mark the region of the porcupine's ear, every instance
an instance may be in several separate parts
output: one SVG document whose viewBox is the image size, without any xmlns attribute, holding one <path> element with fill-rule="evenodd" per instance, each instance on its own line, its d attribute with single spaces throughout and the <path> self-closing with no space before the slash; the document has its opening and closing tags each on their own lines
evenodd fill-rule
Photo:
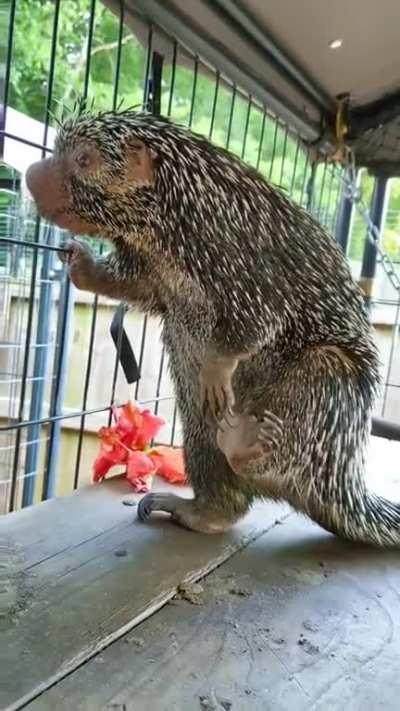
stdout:
<svg viewBox="0 0 400 711">
<path fill-rule="evenodd" d="M 128 166 L 127 171 L 127 177 L 130 183 L 138 185 L 150 185 L 154 183 L 155 174 L 154 167 L 155 157 L 152 150 L 141 141 L 137 139 L 133 139 L 126 144 Z"/>
</svg>

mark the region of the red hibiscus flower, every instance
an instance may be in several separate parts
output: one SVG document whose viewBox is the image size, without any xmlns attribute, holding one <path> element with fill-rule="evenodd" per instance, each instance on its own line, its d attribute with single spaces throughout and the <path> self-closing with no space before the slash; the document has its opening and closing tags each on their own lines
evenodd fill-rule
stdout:
<svg viewBox="0 0 400 711">
<path fill-rule="evenodd" d="M 165 420 L 154 415 L 148 410 L 141 411 L 134 403 L 129 402 L 121 407 L 114 406 L 112 410 L 116 425 L 100 428 L 99 435 L 101 441 L 99 454 L 94 462 L 93 471 L 93 481 L 101 481 L 112 467 L 119 465 L 125 466 L 125 474 L 136 492 L 145 492 L 149 490 L 154 475 L 158 474 L 168 481 L 175 484 L 187 484 L 182 450 L 165 446 L 150 448 L 151 440 L 157 435 Z"/>
</svg>

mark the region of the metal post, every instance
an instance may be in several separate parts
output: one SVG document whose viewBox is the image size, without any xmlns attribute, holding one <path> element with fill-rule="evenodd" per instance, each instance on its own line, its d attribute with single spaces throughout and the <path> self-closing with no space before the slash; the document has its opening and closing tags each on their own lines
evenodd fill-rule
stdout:
<svg viewBox="0 0 400 711">
<path fill-rule="evenodd" d="M 61 414 L 63 405 L 66 380 L 68 355 L 70 342 L 69 334 L 73 313 L 74 300 L 73 295 L 73 288 L 67 276 L 65 268 L 62 271 L 60 286 L 56 341 L 56 346 L 53 370 L 53 380 L 50 401 L 49 417 L 54 418 Z M 42 500 L 52 498 L 55 494 L 57 479 L 62 423 L 60 419 L 54 419 L 50 423 L 42 492 Z"/>
<path fill-rule="evenodd" d="M 375 245 L 368 237 L 368 232 L 366 235 L 359 285 L 364 293 L 366 305 L 369 307 L 371 303 L 372 294 L 377 262 L 377 250 Z M 384 224 L 384 220 L 386 208 L 386 199 L 388 178 L 385 176 L 378 176 L 375 180 L 374 190 L 372 199 L 370 215 L 373 223 L 380 233 Z"/>
<path fill-rule="evenodd" d="M 335 229 L 335 237 L 343 252 L 346 256 L 351 229 L 354 207 L 352 202 L 347 195 L 346 187 L 343 184 L 341 200 Z"/>
<path fill-rule="evenodd" d="M 4 67 L 4 59 L 0 60 L 0 160 L 2 160 L 4 155 L 4 134 L 6 122 L 6 115 L 8 99 L 10 79 L 11 69 L 11 61 L 13 49 L 13 38 L 15 22 L 16 4 L 16 0 L 13 0 L 8 6 L 0 8 L 0 19 L 3 30 L 3 38 L 8 34 L 7 48 Z"/>
<path fill-rule="evenodd" d="M 306 202 L 306 208 L 309 212 L 313 213 L 314 201 L 314 193 L 316 173 L 317 165 L 316 161 L 314 161 L 311 166 L 311 172 L 307 183 L 306 194 L 307 195 Z"/>
<path fill-rule="evenodd" d="M 50 278 L 51 261 L 53 256 L 51 250 L 44 250 L 40 278 L 40 289 L 36 333 L 35 352 L 29 416 L 29 420 L 40 420 L 42 416 L 45 384 L 49 345 L 51 300 L 52 284 Z M 24 477 L 22 501 L 22 508 L 32 504 L 34 496 L 40 445 L 41 425 L 32 425 L 27 428 L 27 441 L 24 471 Z M 46 245 L 50 240 L 46 238 Z"/>
</svg>

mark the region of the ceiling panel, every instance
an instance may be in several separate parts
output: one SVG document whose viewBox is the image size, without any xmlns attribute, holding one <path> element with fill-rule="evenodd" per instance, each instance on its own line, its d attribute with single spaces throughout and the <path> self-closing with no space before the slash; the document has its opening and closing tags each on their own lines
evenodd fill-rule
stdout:
<svg viewBox="0 0 400 711">
<path fill-rule="evenodd" d="M 400 0 L 242 0 L 241 4 L 268 32 L 291 57 L 332 96 L 349 91 L 355 104 L 363 104 L 379 98 L 384 94 L 400 88 Z M 343 40 L 342 48 L 335 50 L 329 48 L 329 42 L 339 38 Z"/>
</svg>

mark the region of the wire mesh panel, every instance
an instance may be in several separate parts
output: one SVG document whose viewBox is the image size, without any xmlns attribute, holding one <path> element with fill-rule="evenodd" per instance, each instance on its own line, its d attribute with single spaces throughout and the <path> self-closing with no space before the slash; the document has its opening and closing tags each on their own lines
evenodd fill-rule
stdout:
<svg viewBox="0 0 400 711">
<path fill-rule="evenodd" d="M 117 305 L 106 299 L 78 291 L 70 283 L 58 255 L 67 235 L 37 218 L 22 180 L 29 163 L 51 152 L 57 121 L 79 96 L 94 102 L 94 110 L 114 108 L 120 105 L 150 108 L 210 138 L 215 144 L 227 148 L 258 170 L 292 199 L 310 210 L 333 233 L 342 192 L 340 173 L 327 163 L 314 165 L 299 136 L 244 90 L 177 41 L 141 18 L 137 27 L 126 23 L 124 3 L 119 3 L 119 13 L 113 13 L 98 0 L 14 0 L 6 7 L 7 54 L 2 91 L 3 165 L 0 175 L 0 507 L 1 513 L 68 491 L 90 480 L 99 427 L 110 422 L 112 403 L 136 399 L 167 419 L 160 441 L 181 444 L 180 425 L 167 368 L 167 357 L 160 342 L 158 322 L 130 309 L 123 318 L 142 374 L 137 384 L 128 386 L 108 330 Z M 99 240 L 91 241 L 91 246 L 100 253 L 109 248 Z"/>
<path fill-rule="evenodd" d="M 375 337 L 380 350 L 381 362 L 382 391 L 377 406 L 377 412 L 388 419 L 399 421 L 400 417 L 400 358 L 399 343 L 400 287 L 400 180 L 392 179 L 387 183 L 383 205 L 382 226 L 380 233 L 380 246 L 386 257 L 390 260 L 388 277 L 388 265 L 384 264 L 378 253 L 376 268 L 372 278 L 370 303 L 371 319 L 375 327 Z M 354 211 L 347 254 L 354 275 L 359 276 L 362 271 L 367 245 L 365 220 L 359 211 Z M 361 170 L 358 181 L 360 190 L 366 203 L 371 205 L 374 199 L 375 179 L 365 170 Z M 392 270 L 394 275 L 389 278 Z"/>
</svg>

